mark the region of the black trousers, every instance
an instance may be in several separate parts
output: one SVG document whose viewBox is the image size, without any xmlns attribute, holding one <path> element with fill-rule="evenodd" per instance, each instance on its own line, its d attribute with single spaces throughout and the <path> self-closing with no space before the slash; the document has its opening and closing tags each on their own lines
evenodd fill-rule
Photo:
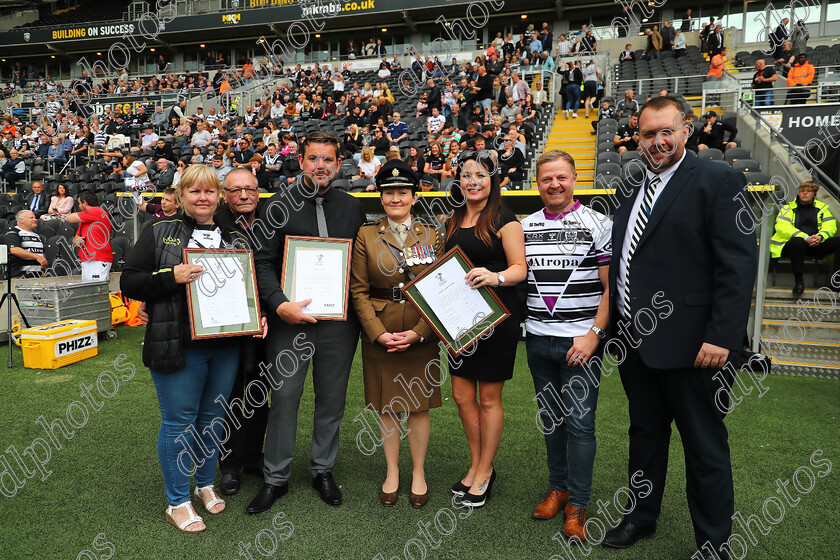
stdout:
<svg viewBox="0 0 840 560">
<path fill-rule="evenodd" d="M 238 473 L 244 467 L 255 469 L 261 473 L 263 469 L 263 449 L 269 410 L 269 403 L 259 403 L 264 391 L 252 390 L 245 396 L 245 387 L 252 381 L 263 384 L 266 396 L 270 391 L 270 386 L 267 381 L 259 376 L 259 363 L 265 360 L 265 339 L 244 337 L 241 344 L 239 369 L 230 397 L 227 402 L 232 404 L 226 409 L 225 424 L 230 430 L 230 435 L 227 441 L 221 446 L 219 463 L 220 471 L 224 473 Z M 240 399 L 245 403 L 244 412 L 240 401 L 234 399 Z M 225 450 L 229 451 L 222 459 Z"/>
<path fill-rule="evenodd" d="M 628 522 L 646 526 L 659 518 L 667 471 L 672 421 L 677 425 L 683 444 L 686 469 L 686 493 L 698 550 L 707 540 L 717 552 L 731 535 L 734 506 L 734 494 L 727 429 L 723 421 L 729 403 L 728 392 L 723 383 L 713 378 L 719 370 L 689 368 L 669 370 L 658 370 L 646 366 L 637 351 L 627 344 L 627 359 L 618 367 L 629 405 L 629 458 L 628 471 L 636 507 L 624 517 Z M 653 486 L 632 483 L 636 472 L 635 480 L 646 479 Z M 720 369 L 726 377 L 726 387 L 731 387 L 733 379 Z"/>
<path fill-rule="evenodd" d="M 823 257 L 834 254 L 834 272 L 840 270 L 840 237 L 832 237 L 824 241 L 815 247 L 810 246 L 804 238 L 794 237 L 789 240 L 782 249 L 781 256 L 790 258 L 794 274 L 796 280 L 801 281 L 803 275 L 805 258 L 809 256 Z"/>
<path fill-rule="evenodd" d="M 792 88 L 788 90 L 786 101 L 786 104 L 805 104 L 807 100 L 811 96 L 810 87 L 802 87 L 800 88 Z"/>
</svg>

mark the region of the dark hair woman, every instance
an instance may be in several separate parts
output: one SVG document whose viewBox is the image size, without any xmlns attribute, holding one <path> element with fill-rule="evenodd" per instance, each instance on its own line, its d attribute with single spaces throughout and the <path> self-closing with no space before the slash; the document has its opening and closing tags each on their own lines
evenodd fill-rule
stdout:
<svg viewBox="0 0 840 560">
<path fill-rule="evenodd" d="M 497 155 L 494 151 L 463 150 L 459 155 L 459 188 L 455 191 L 453 212 L 446 225 L 446 250 L 459 245 L 475 267 L 465 277 L 473 289 L 486 286 L 494 291 L 510 313 L 509 317 L 495 327 L 489 337 L 476 342 L 469 356 L 463 354 L 457 358 L 449 356 L 449 370 L 451 375 L 454 399 L 457 405 L 469 446 L 471 465 L 466 475 L 452 486 L 452 491 L 474 507 L 482 507 L 490 493 L 496 475 L 493 464 L 501 437 L 503 425 L 502 391 L 505 381 L 511 378 L 519 336 L 521 312 L 519 298 L 512 286 L 524 280 L 527 275 L 523 229 L 513 213 L 502 205 Z"/>
</svg>

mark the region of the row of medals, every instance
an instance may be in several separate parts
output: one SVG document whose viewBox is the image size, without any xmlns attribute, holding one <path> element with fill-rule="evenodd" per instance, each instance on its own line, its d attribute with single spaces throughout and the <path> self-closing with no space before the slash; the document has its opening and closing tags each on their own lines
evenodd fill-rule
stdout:
<svg viewBox="0 0 840 560">
<path fill-rule="evenodd" d="M 432 245 L 422 245 L 405 248 L 404 252 L 406 258 L 406 262 L 409 266 L 413 266 L 421 264 L 429 264 L 435 261 L 434 253 L 434 249 Z"/>
</svg>

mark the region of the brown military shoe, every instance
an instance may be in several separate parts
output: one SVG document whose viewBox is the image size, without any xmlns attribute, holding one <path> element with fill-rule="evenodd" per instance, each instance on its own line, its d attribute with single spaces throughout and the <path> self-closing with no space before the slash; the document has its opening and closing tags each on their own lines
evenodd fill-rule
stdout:
<svg viewBox="0 0 840 560">
<path fill-rule="evenodd" d="M 581 541 L 579 542 L 584 542 L 586 538 L 585 526 L 586 516 L 586 509 L 577 507 L 567 504 L 565 508 L 565 512 L 566 520 L 564 526 L 564 532 L 570 537 L 575 537 Z"/>
<path fill-rule="evenodd" d="M 532 518 L 540 520 L 546 520 L 555 517 L 559 512 L 563 508 L 567 505 L 569 498 L 569 491 L 561 491 L 553 489 L 549 489 L 545 496 L 544 500 L 536 507 L 532 514 Z"/>
</svg>

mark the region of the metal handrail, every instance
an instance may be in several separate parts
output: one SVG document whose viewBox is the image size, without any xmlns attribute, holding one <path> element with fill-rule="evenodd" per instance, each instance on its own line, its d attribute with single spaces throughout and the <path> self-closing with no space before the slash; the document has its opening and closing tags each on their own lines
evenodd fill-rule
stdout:
<svg viewBox="0 0 840 560">
<path fill-rule="evenodd" d="M 751 116 L 755 119 L 756 124 L 761 123 L 766 130 L 770 133 L 771 137 L 784 146 L 798 158 L 801 163 L 809 165 L 807 171 L 813 175 L 817 175 L 826 189 L 836 200 L 840 201 L 840 186 L 815 163 L 812 159 L 789 140 L 781 133 L 774 129 L 772 125 L 759 113 L 750 105 L 741 98 L 739 101 L 739 108 Z"/>
</svg>

